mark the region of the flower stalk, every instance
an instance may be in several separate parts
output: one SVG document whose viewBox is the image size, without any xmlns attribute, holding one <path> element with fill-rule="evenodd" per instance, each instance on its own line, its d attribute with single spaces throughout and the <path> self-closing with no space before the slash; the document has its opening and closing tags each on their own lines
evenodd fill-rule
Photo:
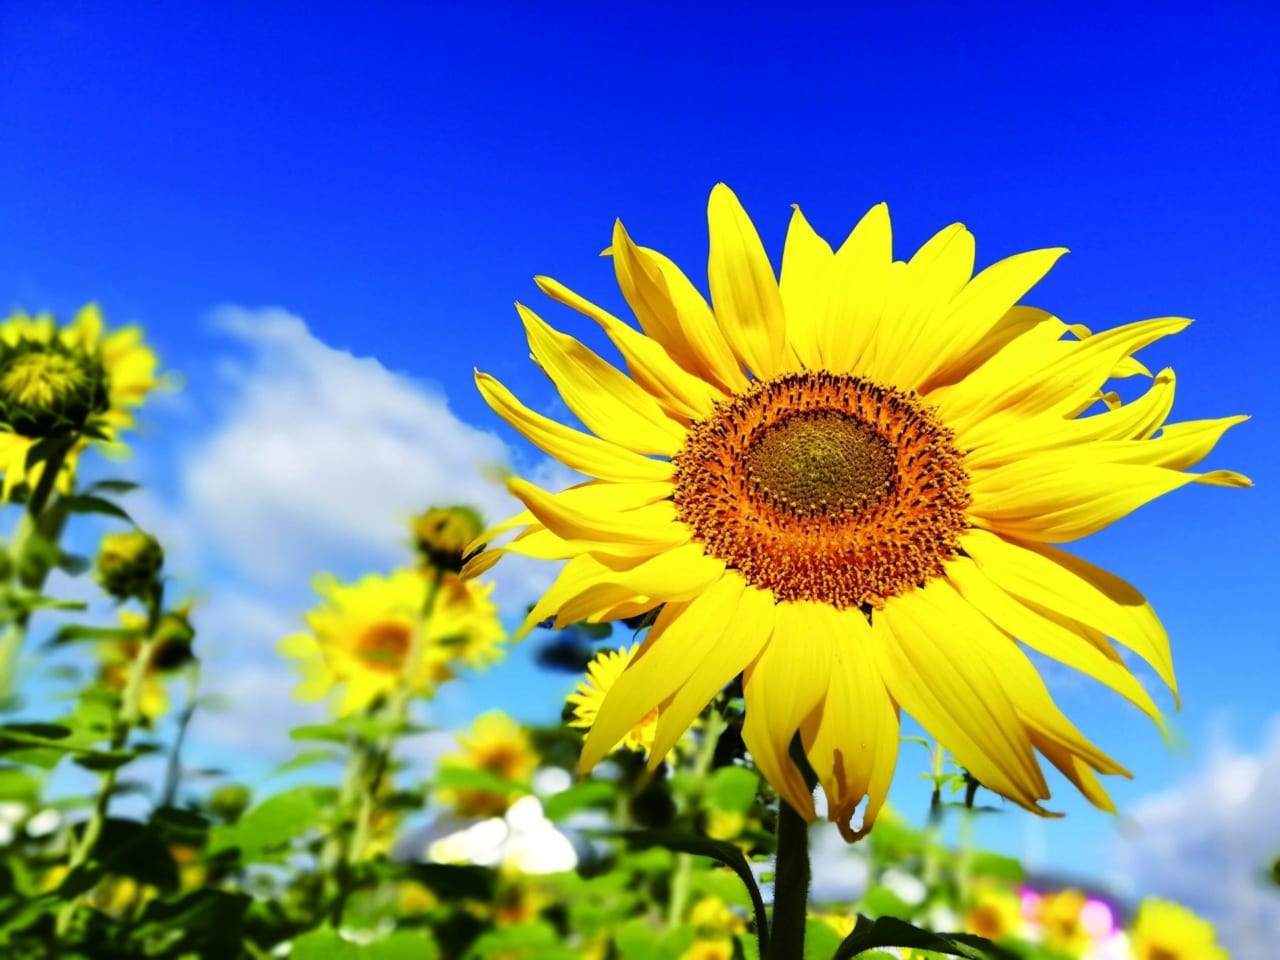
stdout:
<svg viewBox="0 0 1280 960">
<path fill-rule="evenodd" d="M 808 842 L 808 823 L 784 799 L 779 799 L 772 922 L 768 960 L 791 960 L 804 956 L 805 930 L 807 918 L 807 901 L 811 878 Z M 791 743 L 791 755 L 804 777 L 806 785 L 811 791 L 817 780 L 805 756 L 798 734 Z"/>
</svg>

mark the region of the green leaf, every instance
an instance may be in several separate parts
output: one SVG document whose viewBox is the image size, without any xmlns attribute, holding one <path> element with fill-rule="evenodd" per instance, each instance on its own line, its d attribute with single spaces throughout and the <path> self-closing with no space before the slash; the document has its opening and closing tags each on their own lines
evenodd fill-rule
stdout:
<svg viewBox="0 0 1280 960">
<path fill-rule="evenodd" d="M 1024 871 L 1021 863 L 1017 859 L 989 852 L 974 852 L 970 862 L 970 868 L 973 875 L 988 877 L 1005 881 L 1011 884 L 1020 883 L 1024 878 Z"/>
<path fill-rule="evenodd" d="M 887 916 L 905 920 L 910 918 L 915 912 L 913 907 L 907 903 L 889 888 L 882 886 L 876 886 L 867 891 L 859 902 L 859 906 L 872 916 L 881 917 Z"/>
<path fill-rule="evenodd" d="M 707 799 L 710 806 L 722 811 L 747 814 L 755 800 L 759 784 L 759 778 L 755 772 L 745 767 L 733 766 L 725 766 L 714 771 L 708 788 Z"/>
<path fill-rule="evenodd" d="M 846 960 L 866 951 L 882 947 L 905 947 L 928 950 L 948 956 L 962 957 L 971 960 L 982 960 L 982 954 L 975 943 L 962 943 L 953 935 L 936 934 L 893 917 L 882 917 L 874 920 L 860 915 L 853 931 L 840 945 L 832 960 Z M 964 935 L 964 939 L 977 941 L 990 946 L 989 941 Z"/>
<path fill-rule="evenodd" d="M 84 489 L 86 493 L 101 492 L 124 494 L 140 488 L 139 484 L 131 481 L 114 479 L 107 479 L 94 482 Z"/>
<path fill-rule="evenodd" d="M 522 791 L 527 789 L 526 785 L 507 780 L 489 771 L 461 767 L 439 766 L 436 771 L 433 783 L 437 789 L 480 790 L 496 793 L 509 793 Z"/>
<path fill-rule="evenodd" d="M 312 787 L 300 787 L 274 796 L 247 812 L 234 824 L 220 826 L 212 830 L 210 836 L 210 853 L 238 846 L 243 860 L 251 860 L 263 853 L 285 844 L 309 830 L 318 822 L 321 812 Z"/>
<path fill-rule="evenodd" d="M 103 873 L 131 877 L 141 884 L 154 886 L 164 891 L 176 890 L 178 883 L 178 870 L 167 844 L 157 831 L 149 826 L 125 819 L 107 818 L 91 853 L 88 870 L 94 881 Z M 63 897 L 69 895 L 68 884 L 76 874 L 74 870 L 58 889 Z M 81 836 L 86 824 L 79 824 L 76 833 Z"/>
<path fill-rule="evenodd" d="M 412 863 L 406 865 L 408 874 L 415 880 L 426 886 L 440 899 L 464 899 L 485 902 L 492 901 L 495 895 L 495 872 L 482 866 L 463 864 Z"/>
<path fill-rule="evenodd" d="M 69 496 L 62 497 L 59 502 L 69 513 L 84 514 L 99 514 L 112 516 L 133 524 L 132 519 L 127 512 L 114 503 L 102 497 L 91 494 L 74 494 Z"/>
<path fill-rule="evenodd" d="M 642 918 L 634 918 L 622 924 L 617 930 L 614 936 L 614 943 L 620 955 L 620 960 L 661 960 L 658 950 L 658 933 Z"/>
<path fill-rule="evenodd" d="M 74 642 L 88 641 L 121 640 L 138 637 L 138 630 L 122 627 L 106 627 L 70 624 L 61 626 L 46 642 L 45 646 L 52 647 Z"/>
<path fill-rule="evenodd" d="M 203 837 L 211 827 L 211 821 L 197 812 L 172 806 L 162 806 L 155 809 L 151 815 L 149 822 L 160 830 L 190 839 L 198 839 Z"/>
<path fill-rule="evenodd" d="M 601 780 L 589 780 L 575 785 L 546 799 L 544 803 L 544 814 L 548 820 L 556 821 L 582 809 L 611 803 L 618 793 L 614 784 Z"/>
<path fill-rule="evenodd" d="M 327 929 L 317 929 L 293 939 L 290 957 L 294 960 L 360 960 L 357 946 L 343 939 L 334 931 Z"/>
<path fill-rule="evenodd" d="M 31 804 L 35 802 L 40 792 L 40 782 L 33 776 L 17 768 L 0 768 L 0 800 L 9 801 L 15 801 Z"/>
<path fill-rule="evenodd" d="M 820 919 L 810 917 L 806 919 L 805 934 L 804 956 L 805 960 L 829 960 L 840 946 L 842 937 L 829 924 Z"/>
<path fill-rule="evenodd" d="M 168 946 L 165 957 L 185 957 L 195 953 L 202 957 L 229 957 L 239 955 L 244 915 L 253 900 L 249 895 L 208 888 L 203 888 L 176 898 L 149 900 L 135 928 L 135 939 L 141 941 L 160 933 L 170 934 L 181 930 L 181 937 Z"/>
<path fill-rule="evenodd" d="M 342 759 L 340 754 L 328 748 L 318 748 L 304 751 L 279 766 L 268 775 L 273 777 L 303 769 L 320 763 L 338 761 Z"/>
<path fill-rule="evenodd" d="M 387 937 L 361 947 L 357 954 L 363 960 L 436 960 L 439 956 L 439 950 L 434 940 L 426 932 L 416 931 L 395 931 Z"/>
</svg>

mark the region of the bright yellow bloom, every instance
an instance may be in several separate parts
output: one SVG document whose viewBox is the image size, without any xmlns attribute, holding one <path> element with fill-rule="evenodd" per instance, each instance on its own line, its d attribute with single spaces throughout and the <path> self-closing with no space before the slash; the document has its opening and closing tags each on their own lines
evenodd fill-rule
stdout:
<svg viewBox="0 0 1280 960">
<path fill-rule="evenodd" d="M 680 960 L 732 960 L 734 953 L 734 941 L 729 938 L 718 937 L 711 939 L 698 939 L 681 955 Z"/>
<path fill-rule="evenodd" d="M 1091 943 L 1091 937 L 1083 921 L 1083 912 L 1087 899 L 1083 891 L 1068 889 L 1043 897 L 1040 901 L 1035 919 L 1042 932 L 1045 944 L 1053 949 L 1074 957 L 1081 956 Z"/>
<path fill-rule="evenodd" d="M 625 360 L 630 377 L 519 304 L 534 358 L 590 434 L 528 410 L 493 376 L 477 373 L 478 388 L 493 408 L 538 447 L 594 480 L 553 495 L 517 477 L 507 484 L 528 509 L 477 540 L 519 528 L 516 540 L 474 557 L 466 572 L 482 571 L 505 552 L 569 561 L 524 624 L 609 621 L 662 607 L 639 652 L 600 707 L 580 759 L 588 770 L 658 705 L 662 707 L 649 762 L 657 765 L 712 696 L 739 673 L 745 678 L 745 742 L 760 770 L 793 808 L 811 819 L 814 801 L 787 749 L 797 730 L 828 799 L 829 814 L 850 840 L 869 829 L 883 803 L 898 753 L 900 705 L 985 786 L 1040 814 L 1049 792 L 1036 751 L 1060 769 L 1095 805 L 1112 807 L 1095 773 L 1125 774 L 1062 715 L 1018 642 L 1093 676 L 1160 721 L 1158 708 L 1112 644 L 1114 640 L 1146 660 L 1172 689 L 1175 683 L 1167 635 L 1134 587 L 1054 546 L 1100 530 L 1144 503 L 1189 483 L 1246 487 L 1248 479 L 1232 472 L 1187 473 L 1241 417 L 1166 425 L 1175 386 L 1171 369 L 1157 372 L 1145 394 L 1123 405 L 1103 388 L 1113 376 L 1150 375 L 1131 355 L 1190 321 L 1162 317 L 1093 335 L 1019 301 L 1064 252 L 1056 248 L 1012 256 L 973 276 L 974 241 L 962 224 L 945 228 L 905 263 L 892 260 L 887 208 L 874 206 L 835 253 L 795 211 L 777 280 L 753 225 L 728 187 L 718 184 L 710 199 L 709 303 L 669 259 L 633 243 L 619 223 L 609 252 L 623 293 L 644 333 L 552 280 L 537 278 L 541 290 L 599 323 Z M 850 822 L 863 796 L 869 798 L 859 829 Z"/>
<path fill-rule="evenodd" d="M 295 693 L 301 701 L 324 699 L 339 683 L 345 688 L 333 706 L 340 717 L 358 712 L 407 681 L 414 692 L 430 696 L 441 682 L 452 678 L 458 665 L 480 667 L 499 659 L 505 632 L 500 623 L 496 606 L 488 599 L 493 586 L 463 580 L 452 574 L 444 575 L 425 626 L 421 655 L 411 677 L 404 677 L 415 628 L 427 600 L 428 582 L 420 572 L 405 569 L 389 576 L 368 575 L 351 585 L 343 585 L 330 576 L 316 577 L 315 588 L 324 601 L 305 616 L 310 632 L 291 635 L 279 643 L 281 654 L 299 659 L 304 680 Z"/>
<path fill-rule="evenodd" d="M 989 886 L 979 892 L 965 917 L 965 930 L 993 941 L 1022 934 L 1025 926 L 1020 899 L 1011 891 Z"/>
<path fill-rule="evenodd" d="M 440 758 L 441 768 L 483 771 L 507 782 L 520 783 L 528 780 L 538 766 L 539 758 L 523 728 L 502 710 L 493 710 L 477 717 L 468 733 L 457 733 L 456 737 L 462 749 L 459 753 L 448 754 Z M 453 808 L 458 815 L 466 817 L 486 817 L 499 816 L 506 812 L 512 798 L 511 794 L 477 788 L 447 788 L 440 791 L 439 802 Z"/>
<path fill-rule="evenodd" d="M 567 725 L 590 730 L 600 708 L 613 685 L 623 673 L 639 646 L 634 643 L 630 648 L 620 647 L 616 650 L 602 650 L 588 665 L 585 679 L 578 684 L 575 691 L 566 697 L 566 702 L 573 707 L 573 718 Z M 643 752 L 651 750 L 658 721 L 658 707 L 654 707 L 636 722 L 613 747 Z"/>
<path fill-rule="evenodd" d="M 709 895 L 701 898 L 690 910 L 689 922 L 698 929 L 700 935 L 710 938 L 717 938 L 745 932 L 746 928 L 745 921 L 737 914 L 719 897 Z"/>
<path fill-rule="evenodd" d="M 1140 904 L 1136 920 L 1131 933 L 1131 944 L 1134 960 L 1228 960 L 1229 955 L 1225 949 L 1217 945 L 1214 926 L 1191 911 L 1175 903 L 1150 897 Z"/>
<path fill-rule="evenodd" d="M 843 938 L 848 937 L 854 930 L 856 923 L 856 918 L 846 914 L 820 913 L 814 915 Z"/>
<path fill-rule="evenodd" d="M 26 454 L 37 441 L 53 432 L 94 426 L 104 439 L 80 438 L 67 456 L 58 479 L 58 488 L 65 491 L 71 487 L 78 455 L 92 442 L 98 442 L 106 454 L 118 457 L 127 454 L 127 447 L 119 441 L 120 432 L 133 426 L 132 412 L 160 382 L 156 377 L 157 357 L 144 342 L 141 328 L 129 326 L 104 336 L 102 316 L 96 303 L 81 308 L 68 326 L 59 329 L 51 316 L 15 313 L 0 324 L 0 473 L 4 474 L 0 499 L 8 500 L 14 487 L 24 480 L 34 487 L 44 465 L 26 471 Z"/>
</svg>

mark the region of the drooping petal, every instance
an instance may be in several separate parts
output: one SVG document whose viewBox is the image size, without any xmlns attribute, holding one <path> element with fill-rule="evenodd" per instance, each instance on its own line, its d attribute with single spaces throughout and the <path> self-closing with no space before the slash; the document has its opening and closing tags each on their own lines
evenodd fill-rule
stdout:
<svg viewBox="0 0 1280 960">
<path fill-rule="evenodd" d="M 807 757 L 827 797 L 828 819 L 837 824 L 845 841 L 854 842 L 870 831 L 885 800 L 896 763 L 900 731 L 898 709 L 885 686 L 872 651 L 871 628 L 860 610 L 820 607 L 819 614 L 826 622 L 822 629 L 834 638 L 831 672 L 822 706 L 808 715 L 801 728 Z M 859 828 L 852 828 L 851 819 L 864 796 L 869 799 Z"/>
<path fill-rule="evenodd" d="M 672 471 L 670 462 L 648 458 L 602 439 L 565 426 L 524 407 L 499 381 L 476 370 L 475 381 L 484 398 L 495 411 L 537 447 L 575 470 L 603 479 L 619 481 L 643 481 L 670 480 Z"/>
<path fill-rule="evenodd" d="M 725 337 L 739 360 L 759 378 L 771 377 L 782 370 L 785 359 L 786 316 L 776 276 L 756 230 L 737 198 L 724 183 L 713 187 L 707 211 L 710 240 L 708 275 L 712 303 Z"/>
<path fill-rule="evenodd" d="M 976 652 L 965 648 L 991 631 L 989 622 L 938 579 L 911 593 L 892 598 L 873 617 L 873 634 L 887 685 L 895 700 L 930 732 L 985 786 L 1032 810 L 1044 813 L 1038 802 L 1049 794 L 1025 729 L 999 676 L 999 661 L 991 650 Z M 964 637 L 964 647 L 956 643 L 955 637 Z"/>
<path fill-rule="evenodd" d="M 742 737 L 757 766 L 776 791 L 802 817 L 811 821 L 815 815 L 812 793 L 789 754 L 790 744 L 804 721 L 823 700 L 832 666 L 836 638 L 824 629 L 831 626 L 825 615 L 828 608 L 823 604 L 805 601 L 778 603 L 773 637 L 744 674 L 745 717 Z"/>
</svg>

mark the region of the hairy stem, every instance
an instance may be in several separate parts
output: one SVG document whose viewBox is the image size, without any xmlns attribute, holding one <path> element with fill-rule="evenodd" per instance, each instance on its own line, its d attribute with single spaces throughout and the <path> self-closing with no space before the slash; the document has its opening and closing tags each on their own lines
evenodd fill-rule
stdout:
<svg viewBox="0 0 1280 960">
<path fill-rule="evenodd" d="M 771 941 L 768 960 L 796 960 L 804 956 L 805 931 L 810 875 L 807 823 L 784 799 L 779 801 Z M 807 787 L 811 788 L 816 781 L 797 735 L 792 741 L 791 756 L 803 773 Z"/>
</svg>

